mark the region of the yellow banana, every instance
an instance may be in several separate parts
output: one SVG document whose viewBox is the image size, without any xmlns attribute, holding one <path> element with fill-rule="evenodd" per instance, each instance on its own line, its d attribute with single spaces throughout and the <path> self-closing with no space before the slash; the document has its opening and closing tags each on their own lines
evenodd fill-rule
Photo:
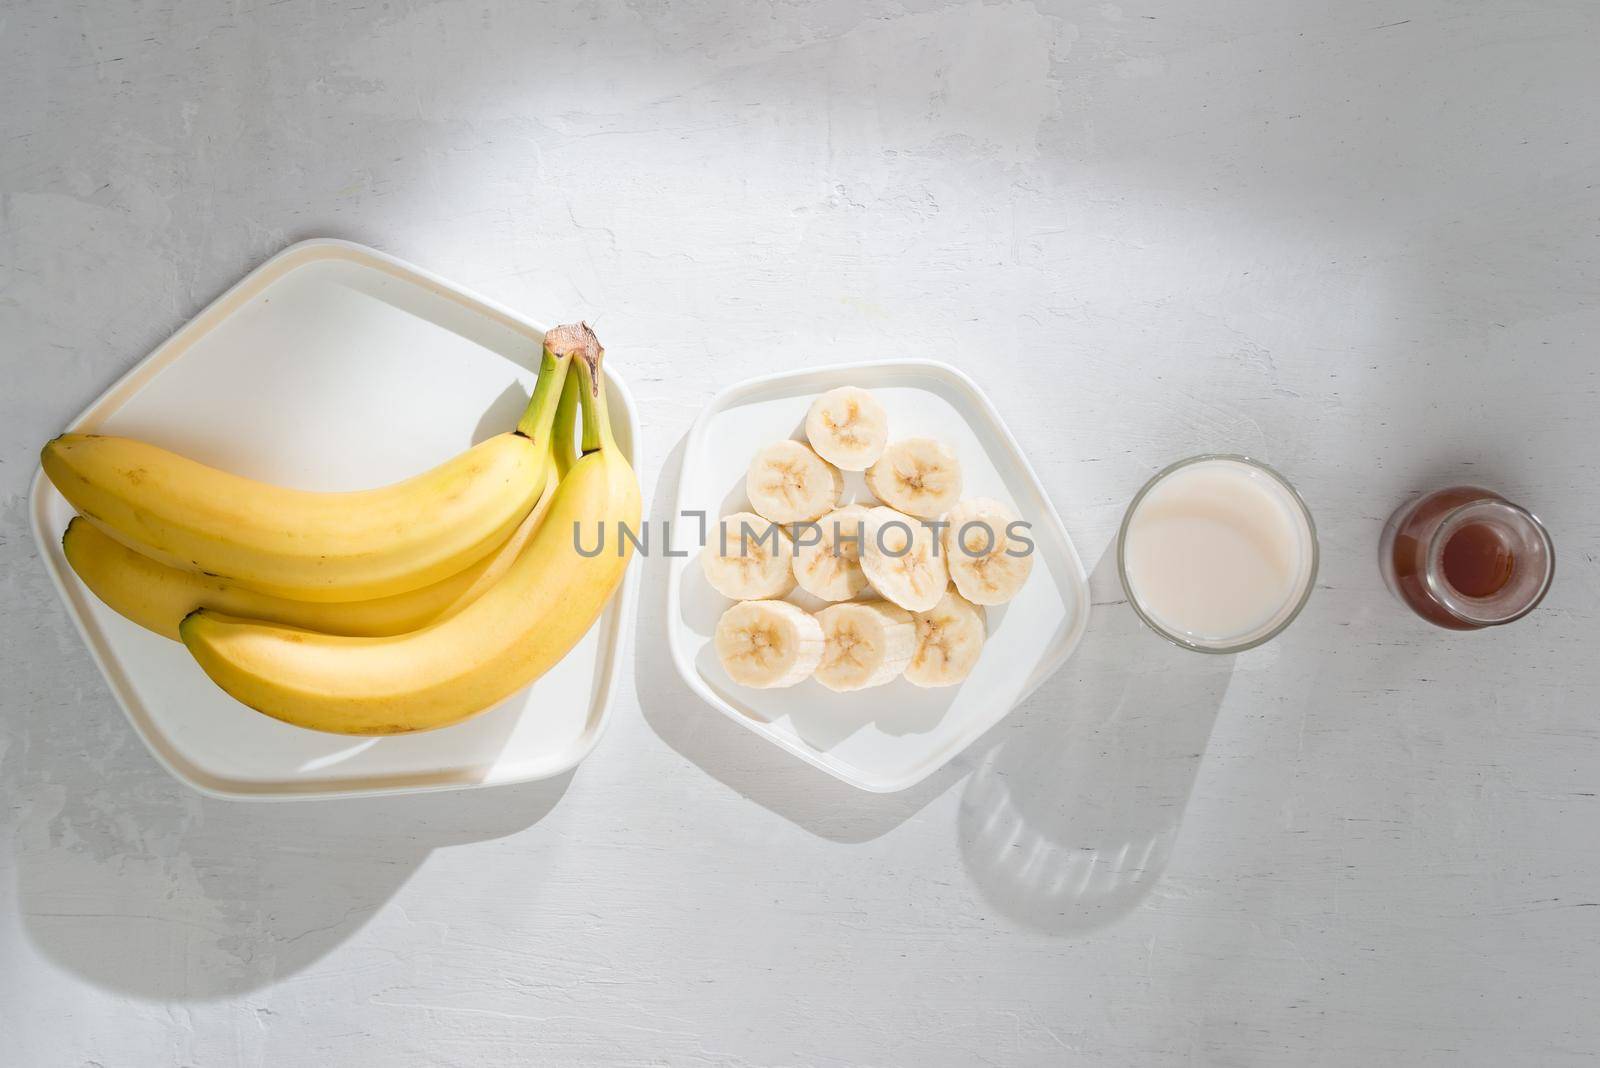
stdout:
<svg viewBox="0 0 1600 1068">
<path fill-rule="evenodd" d="M 383 734 L 440 728 L 485 710 L 535 680 L 564 656 L 589 629 L 622 579 L 631 551 L 620 530 L 637 526 L 641 505 L 636 477 L 611 437 L 600 370 L 601 348 L 585 326 L 585 344 L 574 353 L 582 387 L 584 452 L 560 483 L 544 525 L 498 582 L 454 616 L 407 635 L 375 638 L 335 637 L 270 623 L 227 617 L 201 608 L 180 623 L 181 639 L 210 678 L 242 703 L 283 721 L 314 729 L 351 734 Z M 588 556 L 599 530 L 605 530 L 603 550 Z"/>
<path fill-rule="evenodd" d="M 557 327 L 546 336 L 538 384 L 517 429 L 488 439 L 430 471 L 387 487 L 343 493 L 318 493 L 269 485 L 214 469 L 140 440 L 66 433 L 45 445 L 41 464 L 54 485 L 80 513 L 117 540 L 165 564 L 226 578 L 257 591 L 305 601 L 338 602 L 385 597 L 430 585 L 459 572 L 503 543 L 528 515 L 543 488 L 552 461 L 546 443 L 567 372 L 576 327 Z"/>
<path fill-rule="evenodd" d="M 500 577 L 539 527 L 553 499 L 558 478 L 552 466 L 538 504 L 507 541 L 497 549 L 456 574 L 418 589 L 371 600 L 336 602 L 308 602 L 263 593 L 189 570 L 171 567 L 126 547 L 80 516 L 72 518 L 63 537 L 63 550 L 73 571 L 102 602 L 126 618 L 164 637 L 179 641 L 178 624 L 185 615 L 199 607 L 340 635 L 381 636 L 410 632 L 451 614 L 471 601 Z"/>
</svg>

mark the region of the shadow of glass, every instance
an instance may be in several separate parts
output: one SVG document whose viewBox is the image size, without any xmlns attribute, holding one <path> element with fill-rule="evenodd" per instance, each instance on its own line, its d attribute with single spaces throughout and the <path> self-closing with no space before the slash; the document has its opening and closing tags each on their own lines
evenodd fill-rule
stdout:
<svg viewBox="0 0 1600 1068">
<path fill-rule="evenodd" d="M 1010 918 L 1049 934 L 1070 935 L 1091 931 L 1130 911 L 1149 893 L 1170 855 L 1207 741 L 1228 686 L 1234 657 L 1198 655 L 1173 646 L 1142 627 L 1122 602 L 1113 548 L 1102 558 L 1090 579 L 1099 610 L 1074 657 L 1025 704 L 981 761 L 962 795 L 958 836 L 965 865 L 986 900 Z"/>
<path fill-rule="evenodd" d="M 669 560 L 658 553 L 637 563 L 643 567 L 635 658 L 635 686 L 645 721 L 664 742 L 722 784 L 819 837 L 846 842 L 866 842 L 892 830 L 947 790 L 971 768 L 971 755 L 959 757 L 913 788 L 894 794 L 872 794 L 856 789 L 804 763 L 756 735 L 729 722 L 725 716 L 705 704 L 680 678 L 665 640 Z M 664 459 L 651 502 L 650 525 L 660 531 L 664 522 L 674 522 L 678 481 L 687 438 L 684 434 Z"/>
</svg>

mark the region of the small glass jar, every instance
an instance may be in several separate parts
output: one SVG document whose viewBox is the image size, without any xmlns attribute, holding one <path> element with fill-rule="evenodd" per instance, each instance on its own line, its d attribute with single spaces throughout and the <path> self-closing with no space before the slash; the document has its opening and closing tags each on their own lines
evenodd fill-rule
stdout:
<svg viewBox="0 0 1600 1068">
<path fill-rule="evenodd" d="M 1546 593 L 1553 577 L 1554 551 L 1549 534 L 1535 515 L 1487 489 L 1456 485 L 1430 493 L 1398 509 L 1386 525 L 1380 544 L 1380 567 L 1391 592 L 1423 619 L 1447 629 L 1472 630 L 1513 622 L 1534 610 Z"/>
</svg>

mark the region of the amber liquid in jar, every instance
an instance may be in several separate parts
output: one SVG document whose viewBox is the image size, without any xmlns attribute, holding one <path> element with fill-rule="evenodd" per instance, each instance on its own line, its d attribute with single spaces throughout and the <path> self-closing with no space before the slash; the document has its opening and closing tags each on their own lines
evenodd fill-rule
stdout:
<svg viewBox="0 0 1600 1068">
<path fill-rule="evenodd" d="M 1487 598 L 1503 589 L 1511 577 L 1515 564 L 1515 553 L 1498 531 L 1486 524 L 1474 523 L 1465 526 L 1454 533 L 1444 545 L 1442 559 L 1443 574 L 1448 584 L 1464 595 L 1475 598 Z"/>
<path fill-rule="evenodd" d="M 1473 630 L 1510 622 L 1533 610 L 1548 588 L 1553 572 L 1553 551 L 1548 534 L 1535 516 L 1488 490 L 1466 485 L 1437 490 L 1398 510 L 1385 528 L 1380 561 L 1385 577 L 1396 596 L 1425 620 L 1449 629 Z"/>
</svg>

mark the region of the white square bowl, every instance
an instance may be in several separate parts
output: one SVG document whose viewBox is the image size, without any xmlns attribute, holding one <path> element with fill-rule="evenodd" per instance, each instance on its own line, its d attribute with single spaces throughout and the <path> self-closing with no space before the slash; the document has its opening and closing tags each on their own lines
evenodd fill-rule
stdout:
<svg viewBox="0 0 1600 1068">
<path fill-rule="evenodd" d="M 670 563 L 668 600 L 669 639 L 676 665 L 689 686 L 732 719 L 824 771 L 868 792 L 892 792 L 909 788 L 937 770 L 1011 711 L 1066 660 L 1085 630 L 1091 601 L 1083 565 L 1042 485 L 987 396 L 961 371 L 938 362 L 906 360 L 834 366 L 757 378 L 729 388 L 710 402 L 692 429 L 684 451 L 675 529 L 698 528 L 691 514 L 703 511 L 712 530 L 717 517 L 749 508 L 743 484 L 749 460 L 760 447 L 787 436 L 803 440 L 803 421 L 813 397 L 843 384 L 871 389 L 888 411 L 891 438 L 931 436 L 953 445 L 963 465 L 965 497 L 985 496 L 1008 502 L 1032 527 L 1037 561 L 1028 581 L 1012 603 L 987 609 L 989 638 L 974 673 L 959 687 L 924 690 L 901 679 L 870 690 L 839 694 L 810 679 L 789 689 L 761 690 L 738 686 L 723 671 L 711 642 L 719 615 L 733 603 L 710 587 L 699 564 L 698 547 Z M 847 473 L 844 500 L 871 500 L 861 476 Z M 823 603 L 799 591 L 788 598 L 811 611 Z"/>
<path fill-rule="evenodd" d="M 378 486 L 415 474 L 516 423 L 535 380 L 544 328 L 401 261 L 347 241 L 316 240 L 293 245 L 248 275 L 113 385 L 65 429 L 136 436 L 229 471 L 275 483 L 328 491 Z M 513 783 L 555 776 L 575 766 L 593 749 L 604 727 L 620 666 L 624 629 L 632 615 L 636 567 L 593 628 L 563 660 L 536 682 L 484 714 L 440 730 L 405 736 L 354 738 L 301 729 L 253 712 L 213 685 L 180 644 L 149 633 L 103 606 L 73 574 L 59 542 L 73 509 L 40 473 L 31 487 L 30 516 L 43 561 L 118 702 L 152 753 L 174 776 L 206 794 L 245 799 L 332 797 Z M 608 371 L 609 406 L 617 441 L 631 460 L 638 435 L 633 401 L 621 379 Z"/>
</svg>

